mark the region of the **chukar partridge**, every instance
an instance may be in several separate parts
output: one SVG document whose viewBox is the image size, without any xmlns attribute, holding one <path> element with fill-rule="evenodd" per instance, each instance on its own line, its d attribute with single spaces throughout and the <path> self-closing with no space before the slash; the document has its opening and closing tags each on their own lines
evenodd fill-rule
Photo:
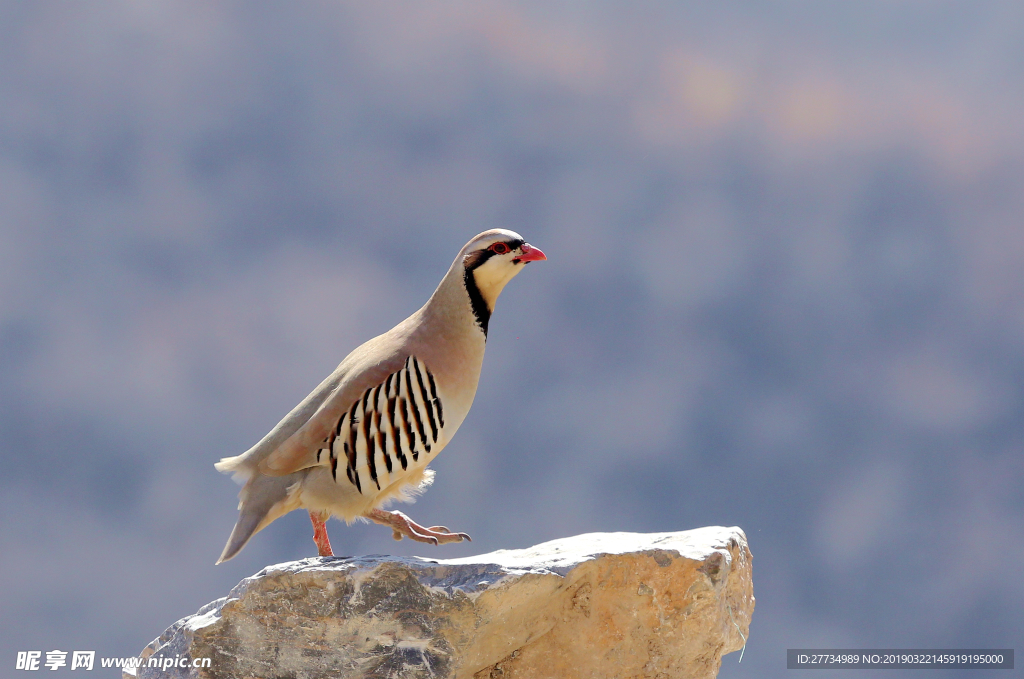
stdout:
<svg viewBox="0 0 1024 679">
<path fill-rule="evenodd" d="M 381 509 L 391 500 L 409 500 L 430 485 L 434 473 L 426 467 L 449 442 L 465 418 L 475 397 L 484 354 L 489 318 L 502 288 L 529 262 L 547 259 L 543 253 L 512 231 L 495 229 L 478 234 L 463 248 L 426 304 L 391 330 L 364 343 L 349 354 L 332 373 L 258 443 L 242 455 L 223 459 L 214 466 L 245 483 L 240 493 L 239 518 L 217 563 L 233 558 L 255 533 L 286 513 L 299 508 L 307 509 L 314 527 L 314 540 L 321 556 L 333 556 L 324 522 L 332 515 L 349 523 L 361 518 L 389 526 L 398 541 L 404 536 L 420 542 L 439 544 L 471 539 L 464 533 L 452 532 L 443 526 L 423 527 L 400 512 Z"/>
</svg>

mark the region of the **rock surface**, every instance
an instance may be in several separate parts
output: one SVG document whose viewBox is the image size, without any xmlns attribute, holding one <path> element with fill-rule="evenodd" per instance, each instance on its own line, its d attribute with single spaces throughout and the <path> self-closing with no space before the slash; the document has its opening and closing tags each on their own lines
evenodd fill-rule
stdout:
<svg viewBox="0 0 1024 679">
<path fill-rule="evenodd" d="M 473 557 L 443 560 L 379 556 L 314 558 L 271 566 L 238 584 L 228 595 L 203 607 L 197 614 L 178 621 L 144 649 L 142 658 L 211 658 L 209 668 L 138 668 L 137 679 L 168 678 L 239 679 L 243 677 L 309 679 L 333 677 L 531 678 L 701 678 L 717 676 L 723 654 L 738 650 L 744 645 L 754 605 L 750 550 L 740 528 L 711 527 L 682 532 L 653 534 L 597 533 L 557 540 L 522 550 L 504 550 Z"/>
</svg>

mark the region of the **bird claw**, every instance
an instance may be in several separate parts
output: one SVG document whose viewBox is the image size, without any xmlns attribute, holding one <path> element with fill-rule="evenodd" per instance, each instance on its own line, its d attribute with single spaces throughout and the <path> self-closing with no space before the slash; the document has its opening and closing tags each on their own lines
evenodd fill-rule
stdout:
<svg viewBox="0 0 1024 679">
<path fill-rule="evenodd" d="M 377 523 L 391 527 L 393 531 L 393 538 L 399 541 L 404 537 L 419 542 L 435 545 L 472 540 L 467 533 L 453 533 L 445 526 L 435 526 L 428 528 L 421 526 L 399 511 L 386 512 L 377 508 L 367 513 L 366 517 Z"/>
<path fill-rule="evenodd" d="M 428 530 L 433 533 L 440 533 L 445 534 L 448 536 L 458 536 L 460 541 L 472 541 L 471 537 L 467 533 L 459 532 L 452 532 L 449 528 L 442 526 L 431 526 Z M 446 542 L 456 542 L 456 540 L 446 540 Z"/>
</svg>

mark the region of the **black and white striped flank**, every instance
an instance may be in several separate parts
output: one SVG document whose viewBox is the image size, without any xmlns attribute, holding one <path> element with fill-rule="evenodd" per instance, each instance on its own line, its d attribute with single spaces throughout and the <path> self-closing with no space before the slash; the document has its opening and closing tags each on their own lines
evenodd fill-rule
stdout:
<svg viewBox="0 0 1024 679">
<path fill-rule="evenodd" d="M 379 491 L 388 486 L 392 475 L 408 469 L 411 464 L 417 467 L 420 455 L 430 453 L 444 426 L 443 405 L 437 393 L 435 378 L 425 365 L 414 356 L 409 356 L 402 369 L 388 376 L 384 382 L 368 389 L 340 418 L 317 454 L 318 464 L 326 454 L 335 482 L 345 478 L 361 493 L 374 487 Z M 338 465 L 345 467 L 339 476 Z"/>
</svg>

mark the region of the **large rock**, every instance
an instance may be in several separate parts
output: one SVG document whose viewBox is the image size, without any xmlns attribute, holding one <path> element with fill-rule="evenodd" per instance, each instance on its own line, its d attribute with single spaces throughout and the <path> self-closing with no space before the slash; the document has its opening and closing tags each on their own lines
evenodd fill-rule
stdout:
<svg viewBox="0 0 1024 679">
<path fill-rule="evenodd" d="M 503 550 L 474 557 L 443 560 L 379 556 L 313 558 L 267 567 L 194 615 L 178 621 L 144 649 L 142 658 L 211 659 L 209 668 L 139 668 L 138 679 L 178 677 L 239 679 L 244 677 L 308 679 L 333 677 L 522 677 L 532 679 L 586 677 L 632 678 L 715 677 L 723 654 L 742 648 L 753 610 L 751 558 L 744 533 L 738 528 L 712 527 L 682 532 L 653 534 L 597 533 L 557 540 L 522 550 Z"/>
</svg>

